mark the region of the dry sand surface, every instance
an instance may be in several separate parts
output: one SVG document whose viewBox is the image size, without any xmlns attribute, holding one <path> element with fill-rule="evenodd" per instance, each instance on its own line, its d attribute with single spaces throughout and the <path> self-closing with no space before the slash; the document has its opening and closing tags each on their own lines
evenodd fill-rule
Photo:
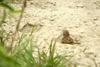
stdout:
<svg viewBox="0 0 100 67">
<path fill-rule="evenodd" d="M 41 29 L 35 32 L 34 36 L 35 36 L 34 38 L 38 40 L 38 43 L 37 43 L 40 47 L 41 49 L 45 50 L 48 45 L 52 39 L 57 39 L 56 48 L 57 46 L 57 52 L 63 54 L 75 55 L 71 60 L 73 64 L 78 64 L 78 67 L 90 67 L 88 66 L 95 67 L 100 67 L 100 28 L 100 0 L 31 0 L 33 1 L 28 1 L 27 6 L 25 10 L 24 16 L 22 20 L 21 25 L 22 26 L 27 23 L 34 24 L 38 24 L 42 25 Z M 78 39 L 80 43 L 81 44 L 76 44 L 70 45 L 72 44 L 63 44 L 59 41 L 61 41 L 61 38 L 58 38 L 62 33 L 63 30 L 68 30 L 73 39 Z M 12 27 L 9 29 L 13 29 Z M 28 33 L 28 30 L 27 31 Z"/>
</svg>

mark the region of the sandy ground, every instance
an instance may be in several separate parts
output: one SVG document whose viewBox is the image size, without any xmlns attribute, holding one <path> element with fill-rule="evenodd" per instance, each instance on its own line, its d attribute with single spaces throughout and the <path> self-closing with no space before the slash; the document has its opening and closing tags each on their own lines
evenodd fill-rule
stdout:
<svg viewBox="0 0 100 67">
<path fill-rule="evenodd" d="M 68 30 L 71 36 L 72 35 L 74 37 L 79 39 L 80 43 L 81 44 L 72 44 L 74 45 L 68 44 L 62 44 L 59 38 L 56 44 L 57 48 L 57 51 L 62 54 L 66 54 L 75 55 L 72 59 L 72 63 L 74 64 L 78 64 L 78 67 L 90 67 L 88 66 L 95 67 L 100 67 L 100 28 L 99 30 L 100 26 L 100 1 L 98 0 L 31 0 L 33 1 L 28 1 L 28 2 L 21 25 L 22 26 L 27 23 L 36 24 L 40 24 L 42 25 L 41 29 L 36 32 L 35 33 L 35 39 L 39 40 L 38 41 L 38 45 L 41 46 L 39 47 L 45 49 L 48 45 L 52 39 L 56 39 L 58 36 L 62 35 L 62 31 L 64 30 Z M 13 29 L 12 26 L 11 29 Z"/>
</svg>

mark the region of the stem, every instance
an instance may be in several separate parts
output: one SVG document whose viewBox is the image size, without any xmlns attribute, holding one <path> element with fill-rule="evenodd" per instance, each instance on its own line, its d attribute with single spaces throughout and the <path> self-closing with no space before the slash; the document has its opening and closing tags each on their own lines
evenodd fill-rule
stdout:
<svg viewBox="0 0 100 67">
<path fill-rule="evenodd" d="M 10 51 L 12 52 L 13 45 L 17 34 L 18 33 L 21 21 L 22 17 L 23 19 L 23 14 L 25 10 L 27 2 L 27 0 L 24 0 L 23 2 L 21 14 L 20 14 L 18 22 L 16 28 L 16 30 L 12 36 L 12 39 L 10 47 Z"/>
<path fill-rule="evenodd" d="M 23 14 L 25 10 L 27 2 L 27 0 L 24 0 L 23 3 L 22 9 L 18 22 L 16 27 L 16 31 L 20 30 L 19 29 L 20 24 L 21 22 L 22 17 L 23 19 Z"/>
<path fill-rule="evenodd" d="M 7 16 L 5 8 L 4 8 L 3 12 L 3 16 L 1 21 L 0 22 L 0 27 L 1 27 L 3 23 L 7 23 L 5 21 Z"/>
</svg>

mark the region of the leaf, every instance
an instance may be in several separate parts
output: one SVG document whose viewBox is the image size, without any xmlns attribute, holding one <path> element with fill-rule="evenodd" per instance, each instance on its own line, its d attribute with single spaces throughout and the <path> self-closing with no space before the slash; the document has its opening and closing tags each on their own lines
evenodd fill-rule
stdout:
<svg viewBox="0 0 100 67">
<path fill-rule="evenodd" d="M 4 2 L 0 2 L 0 6 L 1 6 L 10 10 L 11 11 L 15 11 L 13 7 L 10 5 Z"/>
</svg>

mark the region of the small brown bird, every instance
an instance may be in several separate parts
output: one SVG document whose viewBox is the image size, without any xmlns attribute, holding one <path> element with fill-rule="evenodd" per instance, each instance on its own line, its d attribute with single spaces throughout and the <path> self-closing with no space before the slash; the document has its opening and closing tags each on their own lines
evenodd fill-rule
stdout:
<svg viewBox="0 0 100 67">
<path fill-rule="evenodd" d="M 61 43 L 66 44 L 73 44 L 74 42 L 72 38 L 71 39 L 70 34 L 68 30 L 63 30 L 63 37 L 61 41 Z"/>
</svg>

